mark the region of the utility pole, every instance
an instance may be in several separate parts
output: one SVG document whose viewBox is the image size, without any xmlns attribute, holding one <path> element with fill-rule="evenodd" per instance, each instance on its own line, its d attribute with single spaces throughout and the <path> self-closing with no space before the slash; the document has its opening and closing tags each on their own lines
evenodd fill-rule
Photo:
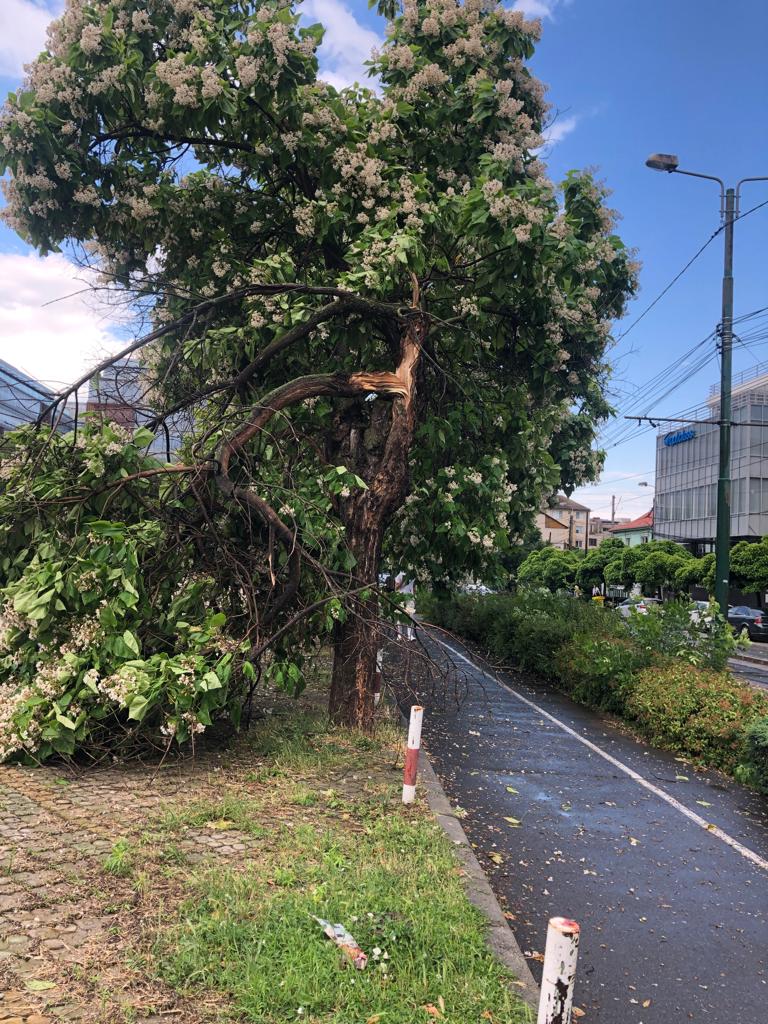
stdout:
<svg viewBox="0 0 768 1024">
<path fill-rule="evenodd" d="M 734 188 L 726 188 L 723 180 L 718 177 L 679 169 L 678 157 L 672 154 L 654 153 L 646 161 L 646 165 L 652 169 L 715 181 L 720 186 L 721 206 L 721 227 L 724 232 L 724 269 L 722 291 L 722 315 L 720 329 L 721 367 L 719 455 L 715 549 L 715 597 L 723 616 L 727 618 L 729 601 L 731 520 L 730 513 L 730 478 L 732 382 L 733 298 L 733 227 L 739 216 L 740 187 L 747 182 L 768 181 L 768 177 L 749 177 L 741 179 Z"/>
<path fill-rule="evenodd" d="M 611 500 L 611 521 L 612 525 L 615 525 L 615 511 L 616 499 L 615 495 L 612 495 Z"/>
<path fill-rule="evenodd" d="M 724 617 L 727 617 L 729 601 L 730 549 L 731 526 L 730 499 L 731 484 L 730 477 L 732 394 L 733 287 L 733 232 L 735 213 L 736 194 L 732 187 L 725 191 L 724 256 L 724 268 L 722 290 L 721 353 L 719 464 L 717 494 L 717 512 L 715 554 L 715 598 Z"/>
</svg>

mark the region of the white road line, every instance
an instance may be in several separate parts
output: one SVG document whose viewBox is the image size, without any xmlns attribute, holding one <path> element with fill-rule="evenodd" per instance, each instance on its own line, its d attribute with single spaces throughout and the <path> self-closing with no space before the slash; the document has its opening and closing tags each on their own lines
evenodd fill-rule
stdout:
<svg viewBox="0 0 768 1024">
<path fill-rule="evenodd" d="M 547 719 L 595 753 L 623 772 L 647 790 L 664 801 L 707 832 L 721 840 L 745 858 L 768 872 L 768 861 L 764 859 L 715 825 L 710 823 L 669 794 L 599 747 L 532 701 L 521 694 L 508 684 L 484 671 L 469 658 L 442 640 L 432 637 L 442 646 L 481 673 L 487 678 L 502 684 L 509 693 Z"/>
</svg>

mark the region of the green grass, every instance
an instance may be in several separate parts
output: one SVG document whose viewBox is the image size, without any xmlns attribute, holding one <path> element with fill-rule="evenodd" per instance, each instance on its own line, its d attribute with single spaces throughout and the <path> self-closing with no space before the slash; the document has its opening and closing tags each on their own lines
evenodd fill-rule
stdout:
<svg viewBox="0 0 768 1024">
<path fill-rule="evenodd" d="M 424 1007 L 445 1005 L 443 1020 L 457 1024 L 488 1021 L 516 1024 L 530 1019 L 528 1012 L 510 991 L 508 975 L 486 949 L 482 917 L 468 904 L 450 847 L 438 827 L 429 820 L 391 813 L 363 831 L 337 828 L 285 827 L 271 837 L 270 848 L 244 871 L 205 870 L 191 879 L 192 893 L 180 909 L 179 922 L 159 937 L 154 954 L 161 976 L 179 990 L 213 989 L 229 997 L 233 1010 L 246 1020 L 271 1024 L 295 1020 L 316 1024 L 408 1024 L 433 1019 Z M 312 915 L 345 924 L 371 959 L 362 973 L 345 964 L 341 952 L 324 936 Z"/>
<path fill-rule="evenodd" d="M 114 843 L 112 849 L 104 861 L 104 870 L 111 875 L 118 877 L 127 877 L 132 873 L 133 865 L 133 859 L 131 849 L 129 843 L 124 839 L 120 839 Z"/>
</svg>

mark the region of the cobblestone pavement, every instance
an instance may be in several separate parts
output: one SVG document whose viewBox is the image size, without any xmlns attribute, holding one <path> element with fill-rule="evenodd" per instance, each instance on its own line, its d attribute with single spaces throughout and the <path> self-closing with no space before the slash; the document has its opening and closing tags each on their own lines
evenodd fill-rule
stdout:
<svg viewBox="0 0 768 1024">
<path fill-rule="evenodd" d="M 126 994 L 125 973 L 116 967 L 115 950 L 124 940 L 126 900 L 135 899 L 135 891 L 122 879 L 105 873 L 104 864 L 118 839 L 141 834 L 167 807 L 216 794 L 220 773 L 216 756 L 169 765 L 160 769 L 124 766 L 76 775 L 61 774 L 63 769 L 0 767 L 0 1023 L 5 1024 L 52 1024 L 56 1021 L 134 1021 L 150 1024 L 162 1021 L 194 1021 L 205 1018 L 179 1008 L 178 998 L 151 985 Z M 204 827 L 184 829 L 176 844 L 186 863 L 212 857 L 240 857 L 255 842 L 252 836 L 232 830 L 216 831 Z M 142 1016 L 142 1003 L 152 1010 Z M 93 1004 L 98 997 L 104 1008 Z"/>
</svg>

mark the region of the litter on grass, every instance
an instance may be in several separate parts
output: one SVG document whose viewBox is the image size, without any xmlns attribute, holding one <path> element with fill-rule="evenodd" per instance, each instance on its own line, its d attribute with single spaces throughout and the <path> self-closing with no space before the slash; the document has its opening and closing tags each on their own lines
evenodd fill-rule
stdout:
<svg viewBox="0 0 768 1024">
<path fill-rule="evenodd" d="M 325 935 L 338 946 L 356 969 L 361 970 L 365 969 L 369 957 L 359 946 L 356 941 L 342 924 L 334 924 L 313 915 L 313 919 L 319 924 Z"/>
</svg>

